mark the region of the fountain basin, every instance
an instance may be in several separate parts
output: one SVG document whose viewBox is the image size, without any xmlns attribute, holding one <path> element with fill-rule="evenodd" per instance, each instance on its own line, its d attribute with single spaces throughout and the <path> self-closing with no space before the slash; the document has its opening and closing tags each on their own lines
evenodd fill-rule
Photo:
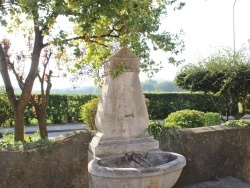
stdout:
<svg viewBox="0 0 250 188">
<path fill-rule="evenodd" d="M 180 175 L 183 168 L 186 164 L 186 159 L 182 155 L 170 152 L 165 152 L 159 150 L 155 151 L 150 151 L 146 153 L 127 153 L 119 155 L 114 155 L 103 158 L 100 159 L 96 158 L 91 161 L 88 166 L 90 182 L 90 187 L 95 188 L 115 188 L 119 187 L 130 188 L 171 188 L 176 182 Z"/>
</svg>

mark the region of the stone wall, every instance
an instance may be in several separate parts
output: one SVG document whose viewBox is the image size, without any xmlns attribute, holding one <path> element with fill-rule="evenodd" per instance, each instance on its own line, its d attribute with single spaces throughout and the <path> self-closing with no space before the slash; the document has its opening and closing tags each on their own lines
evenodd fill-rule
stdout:
<svg viewBox="0 0 250 188">
<path fill-rule="evenodd" d="M 219 126 L 201 128 L 187 129 L 171 133 L 164 143 L 159 144 L 162 150 L 176 152 L 184 155 L 187 159 L 187 164 L 184 168 L 176 187 L 192 184 L 212 179 L 213 174 L 220 178 L 226 176 L 233 176 L 242 180 L 250 182 L 250 128 L 238 129 Z M 0 187 L 11 188 L 15 187 L 22 188 L 34 187 L 39 188 L 88 188 L 87 161 L 87 152 L 88 144 L 93 136 L 89 132 L 82 131 L 67 138 L 60 139 L 49 147 L 37 150 L 31 150 L 28 152 L 0 152 Z"/>
<path fill-rule="evenodd" d="M 250 128 L 231 128 L 224 126 L 211 126 L 213 127 L 208 127 L 188 129 L 181 130 L 170 134 L 170 139 L 164 143 L 160 143 L 160 147 L 162 150 L 176 152 L 185 156 L 187 160 L 187 164 L 184 168 L 182 173 L 175 187 L 179 187 L 213 179 L 213 176 L 220 178 L 227 176 L 233 176 L 247 182 L 250 182 Z"/>
<path fill-rule="evenodd" d="M 88 144 L 91 140 L 92 137 L 90 133 L 82 131 L 72 136 L 66 138 L 64 137 L 58 138 L 59 141 L 54 142 L 51 146 L 36 150 L 30 150 L 27 152 L 0 152 L 0 187 L 11 188 L 34 188 L 32 187 L 41 188 L 88 188 L 87 161 L 87 154 Z"/>
</svg>

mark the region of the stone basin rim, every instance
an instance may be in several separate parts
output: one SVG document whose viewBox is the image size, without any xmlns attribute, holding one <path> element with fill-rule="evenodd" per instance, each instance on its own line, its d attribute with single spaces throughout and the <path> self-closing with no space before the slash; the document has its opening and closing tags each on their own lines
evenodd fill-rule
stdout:
<svg viewBox="0 0 250 188">
<path fill-rule="evenodd" d="M 164 151 L 158 153 L 164 153 L 173 155 L 177 157 L 175 160 L 159 165 L 151 167 L 128 168 L 119 168 L 115 167 L 115 168 L 98 165 L 98 160 L 100 159 L 96 158 L 94 159 L 89 162 L 88 167 L 89 173 L 95 176 L 110 178 L 122 178 L 120 179 L 131 178 L 143 177 L 152 176 L 158 176 L 164 174 L 170 173 L 174 171 L 181 170 L 186 165 L 186 161 L 185 157 L 179 154 L 171 152 L 162 152 Z M 142 172 L 145 170 L 153 170 L 150 172 Z M 109 156 L 112 157 L 114 156 Z"/>
</svg>

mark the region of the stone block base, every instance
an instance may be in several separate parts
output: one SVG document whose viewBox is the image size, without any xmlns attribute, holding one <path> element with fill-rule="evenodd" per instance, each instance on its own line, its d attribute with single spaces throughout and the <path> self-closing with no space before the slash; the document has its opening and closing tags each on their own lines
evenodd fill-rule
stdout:
<svg viewBox="0 0 250 188">
<path fill-rule="evenodd" d="M 113 155 L 122 154 L 128 152 L 147 152 L 151 150 L 158 150 L 159 148 L 159 142 L 153 139 L 152 137 L 148 136 L 136 138 L 119 139 L 111 140 L 102 140 L 100 136 L 97 134 L 92 140 L 90 144 L 89 145 L 89 160 L 91 156 L 91 154 L 95 156 L 96 157 L 104 157 L 108 155 Z"/>
</svg>

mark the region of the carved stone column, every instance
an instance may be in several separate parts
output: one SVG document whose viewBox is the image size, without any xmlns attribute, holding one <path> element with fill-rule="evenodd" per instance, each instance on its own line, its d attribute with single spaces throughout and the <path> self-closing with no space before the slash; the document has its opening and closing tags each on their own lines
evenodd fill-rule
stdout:
<svg viewBox="0 0 250 188">
<path fill-rule="evenodd" d="M 90 144 L 90 151 L 95 155 L 117 154 L 132 150 L 141 151 L 150 150 L 159 148 L 158 142 L 149 137 L 146 129 L 147 129 L 149 123 L 149 119 L 144 96 L 141 87 L 139 76 L 140 67 L 139 60 L 131 51 L 126 48 L 123 48 L 110 57 L 104 64 L 104 83 L 95 121 L 98 132 Z M 107 146 L 109 146 L 109 150 L 103 149 Z"/>
</svg>

